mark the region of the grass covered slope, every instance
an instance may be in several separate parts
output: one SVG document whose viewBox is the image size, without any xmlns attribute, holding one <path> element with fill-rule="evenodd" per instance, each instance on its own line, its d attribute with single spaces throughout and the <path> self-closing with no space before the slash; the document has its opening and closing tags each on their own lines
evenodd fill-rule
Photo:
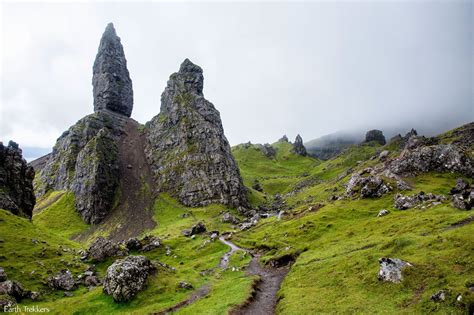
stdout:
<svg viewBox="0 0 474 315">
<path fill-rule="evenodd" d="M 4 210 L 0 210 L 0 229 L 1 233 L 0 252 L 0 266 L 4 268 L 7 274 L 9 279 L 19 281 L 26 290 L 36 291 L 45 290 L 45 282 L 48 277 L 62 269 L 68 268 L 73 272 L 83 271 L 85 267 L 77 258 L 76 251 L 80 249 L 80 245 L 56 234 L 56 232 L 41 228 L 28 220 L 14 215 L 9 212 Z"/>
<path fill-rule="evenodd" d="M 253 278 L 246 276 L 243 268 L 250 260 L 249 254 L 235 253 L 231 256 L 229 268 L 224 270 L 218 267 L 221 257 L 229 250 L 227 246 L 217 241 L 209 241 L 207 234 L 199 235 L 194 238 L 185 237 L 180 234 L 182 230 L 190 227 L 198 222 L 204 222 L 208 231 L 216 230 L 225 231 L 230 228 L 228 224 L 221 223 L 220 216 L 222 211 L 231 211 L 220 205 L 214 205 L 198 208 L 189 208 L 181 205 L 178 201 L 164 194 L 159 196 L 155 203 L 154 210 L 154 218 L 157 224 L 154 229 L 147 231 L 144 235 L 157 235 L 162 241 L 162 247 L 149 252 L 132 252 L 131 255 L 146 255 L 149 259 L 166 264 L 169 268 L 159 268 L 148 280 L 146 288 L 137 295 L 132 301 L 125 303 L 115 303 L 111 297 L 102 294 L 102 287 L 97 287 L 90 291 L 82 287 L 74 293 L 74 297 L 62 298 L 55 296 L 50 296 L 42 302 L 26 302 L 26 305 L 36 305 L 49 308 L 53 314 L 144 314 L 164 311 L 189 298 L 193 293 L 203 290 L 203 296 L 189 306 L 179 309 L 178 313 L 185 314 L 207 313 L 212 314 L 224 314 L 247 299 L 251 294 Z M 99 276 L 104 277 L 107 267 L 116 260 L 112 258 L 96 265 Z M 192 284 L 195 289 L 187 290 L 178 288 L 179 281 L 185 281 Z"/>
</svg>

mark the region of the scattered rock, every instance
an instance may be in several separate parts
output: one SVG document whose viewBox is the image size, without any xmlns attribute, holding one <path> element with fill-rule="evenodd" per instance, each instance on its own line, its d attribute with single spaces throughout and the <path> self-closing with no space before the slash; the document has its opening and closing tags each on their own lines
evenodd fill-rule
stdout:
<svg viewBox="0 0 474 315">
<path fill-rule="evenodd" d="M 386 150 L 382 151 L 379 155 L 379 160 L 383 161 L 386 160 L 390 153 L 388 150 Z"/>
<path fill-rule="evenodd" d="M 305 146 L 303 145 L 303 141 L 301 136 L 298 134 L 295 139 L 295 141 L 293 145 L 293 152 L 297 154 L 302 156 L 306 156 L 307 154 L 307 152 Z"/>
<path fill-rule="evenodd" d="M 377 217 L 381 217 L 389 214 L 391 212 L 387 211 L 389 210 L 383 209 L 381 210 L 380 210 L 377 216 Z"/>
<path fill-rule="evenodd" d="M 101 262 L 110 257 L 124 256 L 128 254 L 128 251 L 119 247 L 119 245 L 108 240 L 103 237 L 98 237 L 90 246 L 87 252 L 87 257 L 91 260 L 95 262 Z"/>
<path fill-rule="evenodd" d="M 255 180 L 254 185 L 253 183 L 252 188 L 260 192 L 263 192 L 263 188 L 258 180 Z"/>
<path fill-rule="evenodd" d="M 474 163 L 465 152 L 462 151 L 458 146 L 451 144 L 443 145 L 435 145 L 427 146 L 421 145 L 414 148 L 407 148 L 403 150 L 399 157 L 391 161 L 389 168 L 394 174 L 401 175 L 409 175 L 411 176 L 421 172 L 437 171 L 438 172 L 457 172 L 469 177 L 474 177 Z"/>
<path fill-rule="evenodd" d="M 147 252 L 155 249 L 161 246 L 161 242 L 159 238 L 155 236 L 145 236 L 143 240 L 142 239 L 142 243 L 144 243 L 143 247 L 141 249 L 142 252 Z"/>
<path fill-rule="evenodd" d="M 112 265 L 108 267 L 104 281 L 103 288 L 104 293 L 113 296 L 113 298 L 116 302 L 129 301 L 140 291 L 145 287 L 147 278 L 151 272 L 155 269 L 149 259 L 143 256 L 129 256 L 125 258 L 116 260 Z"/>
<path fill-rule="evenodd" d="M 365 142 L 370 142 L 374 141 L 380 144 L 380 145 L 384 145 L 386 144 L 386 140 L 384 136 L 382 131 L 378 130 L 371 130 L 367 132 L 365 138 Z"/>
<path fill-rule="evenodd" d="M 360 175 L 356 173 L 351 177 L 346 186 L 346 195 L 351 197 L 359 194 L 361 198 L 369 198 L 380 197 L 385 194 L 392 190 L 391 186 L 385 183 L 381 177 L 377 175 L 370 175 L 365 177 Z"/>
<path fill-rule="evenodd" d="M 89 275 L 84 278 L 84 284 L 85 286 L 90 288 L 91 287 L 95 287 L 100 285 L 100 280 L 97 276 L 93 275 Z"/>
<path fill-rule="evenodd" d="M 180 281 L 177 286 L 178 288 L 179 289 L 190 290 L 194 288 L 190 283 L 184 281 Z"/>
<path fill-rule="evenodd" d="M 10 141 L 6 148 L 0 141 L 0 208 L 7 210 L 14 214 L 28 218 L 32 218 L 32 213 L 36 200 L 33 189 L 33 181 L 35 174 L 33 168 L 26 163 L 22 156 L 22 151 L 15 142 Z"/>
<path fill-rule="evenodd" d="M 142 244 L 141 243 L 138 239 L 139 238 L 129 238 L 125 243 L 126 248 L 129 250 L 140 250 L 142 248 Z"/>
<path fill-rule="evenodd" d="M 7 312 L 12 309 L 16 306 L 16 299 L 6 294 L 1 294 L 0 292 L 0 310 L 3 312 Z"/>
<path fill-rule="evenodd" d="M 434 294 L 430 297 L 430 301 L 431 300 L 435 302 L 444 302 L 446 299 L 446 294 L 447 294 L 445 290 L 440 290 Z"/>
<path fill-rule="evenodd" d="M 440 202 L 446 199 L 446 197 L 442 195 L 436 195 L 431 193 L 425 194 L 424 192 L 420 192 L 411 196 L 407 196 L 400 194 L 396 194 L 394 197 L 394 206 L 396 209 L 403 210 L 409 209 L 427 203 L 427 202 L 436 203 Z"/>
<path fill-rule="evenodd" d="M 37 301 L 41 298 L 41 294 L 38 292 L 35 291 L 31 291 L 27 293 L 27 297 L 33 301 Z"/>
<path fill-rule="evenodd" d="M 4 268 L 0 267 L 0 282 L 6 281 L 7 279 L 7 275 L 4 270 Z"/>
<path fill-rule="evenodd" d="M 409 263 L 397 258 L 386 258 L 384 257 L 379 259 L 380 268 L 378 276 L 378 279 L 382 281 L 387 281 L 395 283 L 399 283 L 403 280 L 402 273 L 403 268 L 407 267 L 411 267 L 413 266 Z"/>
<path fill-rule="evenodd" d="M 71 297 L 75 295 L 71 292 L 65 291 L 63 294 L 64 297 Z"/>
<path fill-rule="evenodd" d="M 58 290 L 71 290 L 75 289 L 76 285 L 74 278 L 72 274 L 69 270 L 61 270 L 59 273 L 53 276 L 48 279 L 48 285 L 52 288 Z"/>
<path fill-rule="evenodd" d="M 17 301 L 21 300 L 24 296 L 25 292 L 22 286 L 19 282 L 10 280 L 6 280 L 8 281 L 1 282 L 0 285 L 0 295 L 8 295 L 15 298 Z"/>
<path fill-rule="evenodd" d="M 240 220 L 235 216 L 230 213 L 231 212 L 227 212 L 223 214 L 222 217 L 221 221 L 224 223 L 238 224 Z"/>
<path fill-rule="evenodd" d="M 474 206 L 474 186 L 469 185 L 469 183 L 462 179 L 458 179 L 455 187 L 451 189 L 450 193 L 452 194 L 452 203 L 453 207 L 464 210 L 471 210 Z"/>
</svg>

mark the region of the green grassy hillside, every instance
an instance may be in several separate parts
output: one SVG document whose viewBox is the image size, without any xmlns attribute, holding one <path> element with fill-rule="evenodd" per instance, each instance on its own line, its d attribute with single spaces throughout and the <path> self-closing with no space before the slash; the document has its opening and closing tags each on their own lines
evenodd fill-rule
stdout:
<svg viewBox="0 0 474 315">
<path fill-rule="evenodd" d="M 224 271 L 217 267 L 222 256 L 229 248 L 218 241 L 209 242 L 209 237 L 204 234 L 193 239 L 182 236 L 181 231 L 200 221 L 204 222 L 208 231 L 232 232 L 234 242 L 240 246 L 260 252 L 262 264 L 289 258 L 296 260 L 279 291 L 277 314 L 353 313 L 418 314 L 430 313 L 445 314 L 465 314 L 474 300 L 470 287 L 474 285 L 474 213 L 453 208 L 448 200 L 434 206 L 400 211 L 392 206 L 397 189 L 377 199 L 346 199 L 331 201 L 330 196 L 343 194 L 346 183 L 352 173 L 377 164 L 379 160 L 373 157 L 383 150 L 388 150 L 393 158 L 401 149 L 392 143 L 382 146 L 371 143 L 349 147 L 337 157 L 325 162 L 291 153 L 291 144 L 280 142 L 275 144 L 276 156 L 268 159 L 256 146 L 235 146 L 233 152 L 254 205 L 271 202 L 277 193 L 282 195 L 287 204 L 286 215 L 280 221 L 275 217 L 260 220 L 256 227 L 243 231 L 221 222 L 222 213 L 229 211 L 238 216 L 237 211 L 221 205 L 193 208 L 184 207 L 168 195 L 162 193 L 155 201 L 153 218 L 157 226 L 141 235 L 150 234 L 161 238 L 164 246 L 144 254 L 153 260 L 162 262 L 175 269 L 160 268 L 149 280 L 147 287 L 130 302 L 117 304 L 98 287 L 90 291 L 81 286 L 72 297 L 64 298 L 61 293 L 46 291 L 44 282 L 49 273 L 68 266 L 75 274 L 83 271 L 86 266 L 78 261 L 74 251 L 84 248 L 93 237 L 110 233 L 97 226 L 90 238 L 82 243 L 69 239 L 91 228 L 81 221 L 74 208 L 74 195 L 64 192 L 52 192 L 39 202 L 32 222 L 0 210 L 2 235 L 0 264 L 12 279 L 21 281 L 27 289 L 45 291 L 41 302 L 25 301 L 21 304 L 48 307 L 56 314 L 142 314 L 162 311 L 185 300 L 198 290 L 207 289 L 208 293 L 202 298 L 179 310 L 178 314 L 225 314 L 249 298 L 255 278 L 247 275 L 243 267 L 251 261 L 249 255 L 238 251 L 231 258 L 230 268 Z M 406 180 L 413 186 L 410 195 L 421 191 L 447 195 L 460 175 L 448 173 L 426 173 Z M 380 282 L 377 278 L 380 257 L 400 258 L 414 265 L 404 271 L 404 281 L 399 284 Z M 437 303 L 430 300 L 430 296 L 442 288 L 449 292 L 445 302 Z M 459 132 L 455 130 L 439 137 L 442 144 L 457 140 Z M 180 280 L 190 282 L 195 289 L 188 291 L 176 288 Z M 98 274 L 103 276 L 112 259 L 97 265 Z M 386 217 L 376 217 L 382 208 L 391 211 Z M 57 256 L 59 246 L 72 249 Z M 256 182 L 260 183 L 263 191 L 252 189 Z M 44 258 L 39 256 L 43 245 L 46 249 Z M 459 294 L 463 297 L 460 302 L 456 300 Z M 30 239 L 40 240 L 38 245 Z"/>
</svg>

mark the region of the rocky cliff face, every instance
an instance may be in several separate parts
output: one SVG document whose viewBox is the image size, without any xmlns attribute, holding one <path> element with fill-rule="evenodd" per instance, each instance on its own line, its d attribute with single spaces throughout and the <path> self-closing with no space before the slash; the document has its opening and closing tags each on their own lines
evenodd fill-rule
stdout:
<svg viewBox="0 0 474 315">
<path fill-rule="evenodd" d="M 116 34 L 113 24 L 109 23 L 101 39 L 98 51 L 93 68 L 93 77 L 92 81 L 94 100 L 94 111 L 107 109 L 121 114 L 130 117 L 133 109 L 133 97 L 132 82 L 130 78 L 122 45 L 120 39 Z"/>
<path fill-rule="evenodd" d="M 124 127 L 129 120 L 133 105 L 133 97 L 131 81 L 126 66 L 126 61 L 120 39 L 116 34 L 113 25 L 109 23 L 102 37 L 93 70 L 94 113 L 83 118 L 61 135 L 54 146 L 53 151 L 42 164 L 39 179 L 35 188 L 37 195 L 41 196 L 49 190 L 69 190 L 75 193 L 75 206 L 85 222 L 94 224 L 102 221 L 112 206 L 120 181 L 118 146 L 119 139 L 124 135 Z"/>
<path fill-rule="evenodd" d="M 306 156 L 307 154 L 307 152 L 305 146 L 303 145 L 303 141 L 301 136 L 298 134 L 293 145 L 293 152 L 297 154 L 302 156 Z"/>
<path fill-rule="evenodd" d="M 384 134 L 383 136 L 383 132 L 379 130 L 371 130 L 367 132 L 365 138 L 365 142 L 369 142 L 374 141 L 380 144 L 380 145 L 384 145 L 386 144 L 386 140 Z"/>
<path fill-rule="evenodd" d="M 25 160 L 23 159 L 21 150 L 15 142 L 10 141 L 6 148 L 0 141 L 0 208 L 3 209 L 8 210 L 14 214 L 26 217 L 31 218 L 33 209 L 35 202 L 35 196 L 33 192 L 33 185 L 34 171 L 32 167 L 28 166 Z"/>
<path fill-rule="evenodd" d="M 182 63 L 178 72 L 171 75 L 164 92 L 162 93 L 160 114 L 153 118 L 147 125 L 147 157 L 151 165 L 157 187 L 161 191 L 166 191 L 188 206 L 199 206 L 215 203 L 225 204 L 233 207 L 248 206 L 246 194 L 238 168 L 231 152 L 230 146 L 225 136 L 219 113 L 212 104 L 203 97 L 203 73 L 201 68 L 187 59 Z"/>
</svg>

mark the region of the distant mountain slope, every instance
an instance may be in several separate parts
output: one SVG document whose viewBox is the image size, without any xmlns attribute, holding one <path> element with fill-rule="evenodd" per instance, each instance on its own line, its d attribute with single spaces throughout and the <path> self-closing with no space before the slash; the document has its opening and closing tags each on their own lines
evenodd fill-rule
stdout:
<svg viewBox="0 0 474 315">
<path fill-rule="evenodd" d="M 332 133 L 309 141 L 305 143 L 305 147 L 310 155 L 318 158 L 323 160 L 327 160 L 337 155 L 343 150 L 353 144 L 360 143 L 363 139 L 363 132 L 352 132 L 340 131 L 338 132 Z"/>
</svg>

